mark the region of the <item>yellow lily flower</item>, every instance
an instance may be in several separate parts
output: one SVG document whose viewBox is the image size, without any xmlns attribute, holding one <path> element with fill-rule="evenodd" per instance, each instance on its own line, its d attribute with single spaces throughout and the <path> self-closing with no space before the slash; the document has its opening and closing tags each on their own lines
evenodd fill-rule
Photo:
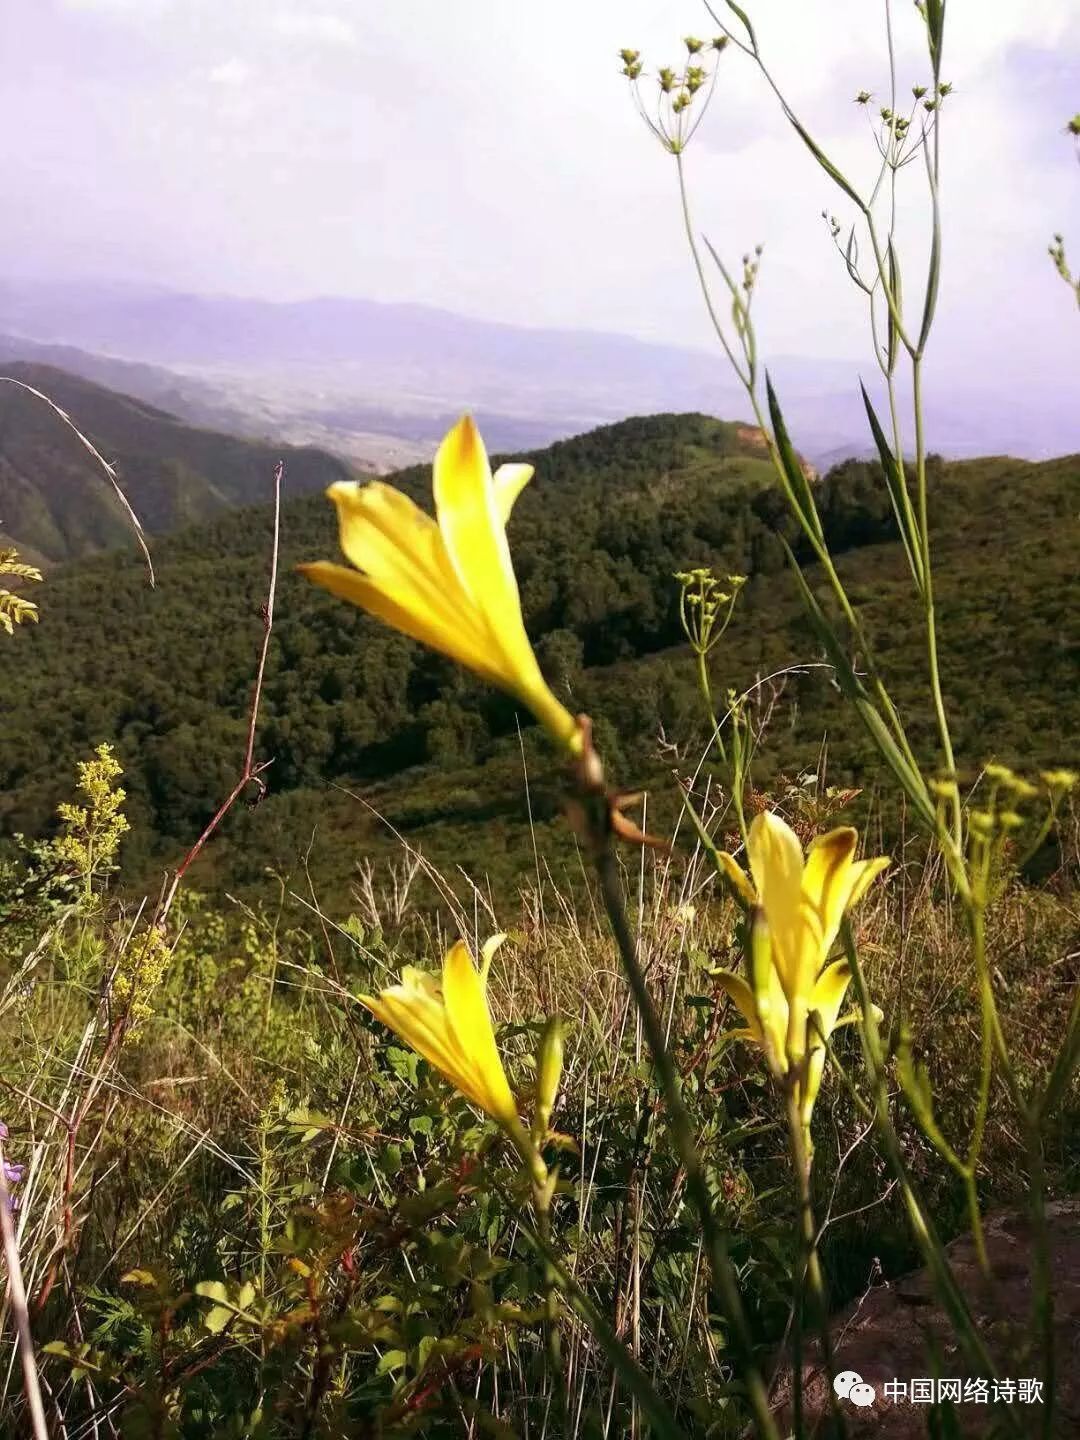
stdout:
<svg viewBox="0 0 1080 1440">
<path fill-rule="evenodd" d="M 493 474 L 483 442 L 473 420 L 466 415 L 449 433 L 438 448 L 433 467 L 435 521 L 401 492 L 384 483 L 337 482 L 326 492 L 337 508 L 342 551 L 355 568 L 326 562 L 301 565 L 300 572 L 332 593 L 354 603 L 396 629 L 463 664 L 485 680 L 510 693 L 535 715 L 557 742 L 576 755 L 581 753 L 582 739 L 577 721 L 553 694 L 543 678 L 524 627 L 519 593 L 505 530 L 515 501 L 534 471 L 528 464 L 506 464 Z"/>
<path fill-rule="evenodd" d="M 847 961 L 827 962 L 843 918 L 890 862 L 886 856 L 856 862 L 857 831 L 842 826 L 814 839 L 805 856 L 797 836 L 781 818 L 768 812 L 757 815 L 750 828 L 747 847 L 753 883 L 730 854 L 719 856 L 726 873 L 747 904 L 764 911 L 768 947 L 752 983 L 730 971 L 719 974 L 720 983 L 748 1023 L 736 1035 L 762 1045 L 774 1069 L 784 1075 L 793 1067 L 800 1066 L 799 1098 L 804 1127 L 808 1125 L 823 1073 L 825 1050 L 822 1037 L 855 1018 L 854 1013 L 839 1021 L 839 1012 L 851 978 Z M 810 1025 L 810 1016 L 816 1012 L 819 1026 Z"/>
<path fill-rule="evenodd" d="M 853 859 L 859 835 L 852 827 L 840 827 L 814 839 L 805 858 L 797 835 L 780 817 L 766 811 L 756 816 L 750 828 L 747 846 L 753 885 L 733 857 L 725 853 L 719 857 L 729 878 L 749 904 L 763 907 L 772 941 L 774 961 L 791 1014 L 792 1039 L 798 1040 L 797 1030 L 805 1024 L 807 1004 L 837 936 L 843 916 L 863 896 L 871 883 L 889 864 L 887 856 L 861 861 Z"/>
<path fill-rule="evenodd" d="M 798 1084 L 798 1103 L 804 1129 L 808 1131 L 813 1108 L 822 1080 L 826 1055 L 825 1042 L 837 1028 L 856 1022 L 859 1012 L 853 1009 L 841 1019 L 839 1013 L 851 979 L 851 972 L 847 960 L 839 960 L 826 967 L 817 980 L 807 1003 L 807 1024 L 802 1048 L 806 1057 L 806 1069 Z M 764 993 L 756 996 L 750 984 L 741 976 L 732 972 L 719 972 L 716 978 L 746 1021 L 745 1027 L 729 1032 L 730 1036 L 758 1044 L 782 1075 L 791 1069 L 788 1047 L 789 1008 L 776 966 L 770 962 Z M 809 1015 L 818 1015 L 818 1025 L 809 1024 Z M 875 1005 L 874 1012 L 880 1022 L 883 1013 Z"/>
<path fill-rule="evenodd" d="M 410 966 L 403 967 L 400 984 L 382 990 L 378 996 L 362 995 L 357 998 L 378 1018 L 439 1071 L 465 1097 L 507 1128 L 520 1129 L 519 1117 L 495 1041 L 486 995 L 487 979 L 492 958 L 506 937 L 498 934 L 483 944 L 481 968 L 478 973 L 467 946 L 459 940 L 445 956 L 440 984 L 437 976 Z"/>
</svg>

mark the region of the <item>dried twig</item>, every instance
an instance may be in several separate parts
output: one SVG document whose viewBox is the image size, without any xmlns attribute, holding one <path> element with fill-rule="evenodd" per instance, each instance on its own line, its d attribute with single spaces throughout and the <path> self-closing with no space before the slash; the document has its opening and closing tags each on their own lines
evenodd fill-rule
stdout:
<svg viewBox="0 0 1080 1440">
<path fill-rule="evenodd" d="M 24 1379 L 24 1388 L 31 1421 L 34 1440 L 48 1440 L 48 1435 L 31 1334 L 27 1302 L 12 1214 L 12 1202 L 5 1175 L 2 1147 L 0 1145 L 0 1230 L 7 1273 L 9 1297 L 15 1320 Z"/>
<path fill-rule="evenodd" d="M 78 427 L 67 413 L 45 393 L 26 383 L 10 376 L 0 376 L 0 383 L 10 384 L 42 401 L 67 426 L 102 469 L 131 521 L 148 568 L 151 588 L 155 585 L 154 570 L 143 528 L 120 484 L 115 467 L 105 459 L 90 440 Z"/>
<path fill-rule="evenodd" d="M 265 786 L 260 777 L 273 761 L 254 762 L 255 739 L 263 682 L 273 623 L 279 558 L 281 489 L 284 473 L 284 462 L 279 460 L 274 471 L 274 517 L 271 565 L 267 599 L 262 608 L 263 638 L 253 690 L 243 767 L 234 787 L 183 859 L 174 874 L 155 918 L 155 924 L 163 925 L 185 874 L 250 782 L 258 787 L 260 800 L 265 793 Z"/>
</svg>

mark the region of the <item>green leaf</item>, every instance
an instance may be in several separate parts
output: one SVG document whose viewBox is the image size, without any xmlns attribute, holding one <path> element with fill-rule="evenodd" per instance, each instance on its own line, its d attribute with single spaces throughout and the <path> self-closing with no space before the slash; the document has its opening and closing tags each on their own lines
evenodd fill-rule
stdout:
<svg viewBox="0 0 1080 1440">
<path fill-rule="evenodd" d="M 417 1347 L 417 1373 L 423 1371 L 432 1352 L 439 1342 L 437 1335 L 430 1334 L 422 1337 Z"/>
<path fill-rule="evenodd" d="M 194 1288 L 195 1295 L 221 1303 L 226 1303 L 228 1299 L 228 1293 L 226 1285 L 220 1281 L 197 1282 Z"/>
<path fill-rule="evenodd" d="M 213 1334 L 217 1334 L 224 1330 L 233 1318 L 235 1312 L 230 1307 L 223 1305 L 216 1305 L 210 1309 L 204 1317 L 203 1321 L 205 1328 Z"/>
<path fill-rule="evenodd" d="M 900 750 L 893 736 L 862 682 L 856 674 L 833 628 L 808 584 L 789 545 L 780 537 L 809 617 L 832 665 L 841 691 L 853 704 L 880 753 L 930 831 L 936 829 L 936 813 L 921 775 L 915 771 Z"/>
<path fill-rule="evenodd" d="M 766 372 L 766 392 L 775 441 L 787 482 L 788 494 L 797 511 L 804 530 L 820 544 L 824 546 L 824 534 L 809 481 L 803 471 L 790 440 L 780 406 L 768 372 Z"/>
<path fill-rule="evenodd" d="M 878 452 L 890 498 L 910 570 L 921 593 L 923 586 L 922 554 L 915 528 L 915 521 L 907 488 L 906 474 L 890 447 L 864 384 L 860 380 L 860 388 L 869 423 Z"/>
<path fill-rule="evenodd" d="M 380 1359 L 376 1368 L 376 1374 L 381 1375 L 404 1368 L 407 1362 L 406 1352 L 400 1349 L 393 1349 L 384 1353 Z"/>
<path fill-rule="evenodd" d="M 739 19 L 746 31 L 752 47 L 755 52 L 757 48 L 756 36 L 750 21 L 745 11 L 737 4 L 732 0 L 726 0 L 728 7 Z"/>
<path fill-rule="evenodd" d="M 895 323 L 894 310 L 898 314 L 902 313 L 902 279 L 897 251 L 890 236 L 888 247 L 889 284 L 893 303 L 888 308 L 887 335 L 887 357 L 888 371 L 891 376 L 895 368 L 899 346 L 899 326 Z"/>
</svg>

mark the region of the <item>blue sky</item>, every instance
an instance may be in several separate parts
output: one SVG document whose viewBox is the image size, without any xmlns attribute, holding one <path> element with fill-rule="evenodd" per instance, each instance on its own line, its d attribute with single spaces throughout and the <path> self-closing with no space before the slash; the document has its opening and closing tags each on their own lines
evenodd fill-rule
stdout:
<svg viewBox="0 0 1080 1440">
<path fill-rule="evenodd" d="M 41 0 L 2 7 L 5 223 L 0 258 L 8 272 L 152 280 L 171 287 L 282 298 L 334 293 L 417 301 L 516 323 L 611 329 L 669 341 L 709 343 L 681 237 L 670 161 L 649 138 L 631 108 L 614 52 L 626 43 L 657 63 L 680 58 L 680 35 L 714 29 L 696 0 L 395 0 Z M 955 85 L 944 132 L 945 295 L 937 344 L 937 365 L 966 379 L 987 363 L 1028 378 L 1074 370 L 1080 354 L 1080 322 L 1044 253 L 1051 232 L 1064 229 L 1080 263 L 1080 172 L 1061 127 L 1080 106 L 1080 42 L 1073 0 L 952 0 L 944 73 Z M 697 222 L 729 258 L 764 243 L 759 325 L 770 352 L 838 356 L 866 354 L 865 310 L 830 248 L 819 214 L 824 206 L 846 213 L 743 56 L 727 53 L 711 113 L 688 156 Z M 853 93 L 885 89 L 881 4 L 860 0 L 758 0 L 749 7 L 775 75 L 819 138 L 863 179 L 877 159 Z M 906 170 L 900 225 L 915 288 L 925 242 L 920 167 Z M 901 88 L 926 78 L 920 22 L 909 0 L 895 0 Z"/>
</svg>

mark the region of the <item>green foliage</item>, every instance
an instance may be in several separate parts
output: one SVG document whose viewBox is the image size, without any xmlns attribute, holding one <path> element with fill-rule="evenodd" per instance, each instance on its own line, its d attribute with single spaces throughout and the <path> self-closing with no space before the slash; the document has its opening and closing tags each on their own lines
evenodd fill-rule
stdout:
<svg viewBox="0 0 1080 1440">
<path fill-rule="evenodd" d="M 635 784 L 665 784 L 672 757 L 655 738 L 706 739 L 693 672 L 674 648 L 683 643 L 676 573 L 691 563 L 751 575 L 712 667 L 718 694 L 821 659 L 788 574 L 778 533 L 799 546 L 755 431 L 694 416 L 660 416 L 609 427 L 532 455 L 538 473 L 515 509 L 511 538 L 529 626 L 559 697 L 599 719 L 610 770 Z M 314 877 L 343 899 L 357 854 L 391 854 L 394 842 L 363 807 L 324 786 L 336 781 L 361 794 L 438 861 L 460 863 L 514 886 L 511 835 L 528 844 L 514 709 L 511 703 L 291 574 L 294 561 L 337 554 L 333 517 L 323 497 L 293 498 L 284 507 L 281 581 L 259 736 L 271 795 L 255 812 L 239 809 L 210 850 L 200 884 L 258 885 L 267 863 L 289 872 L 317 832 L 310 859 Z M 38 834 L 48 827 L 69 766 L 107 735 L 125 764 L 134 836 L 126 852 L 129 878 L 145 877 L 182 854 L 232 787 L 243 748 L 270 540 L 269 510 L 228 516 L 157 544 L 158 589 L 150 592 L 134 557 L 115 555 L 65 568 L 52 577 L 49 622 L 21 639 L 0 767 L 0 827 Z M 1068 523 L 1079 461 L 1067 459 L 1036 465 L 1002 459 L 947 465 L 931 462 L 945 689 L 958 712 L 957 753 L 970 770 L 992 753 L 1025 769 L 1058 762 L 1080 720 L 1072 678 L 1077 638 L 1063 622 L 1076 581 Z M 920 750 L 932 754 L 934 732 L 920 714 L 925 665 L 903 548 L 894 539 L 890 495 L 877 466 L 852 460 L 814 485 L 822 523 Z M 756 784 L 804 768 L 806 740 L 827 735 L 835 780 L 865 786 L 879 774 L 863 736 L 842 722 L 843 704 L 823 668 L 797 669 L 753 694 L 776 708 L 754 768 Z M 430 504 L 428 470 L 397 477 L 415 497 Z M 555 862 L 577 866 L 564 830 L 551 825 Z M 533 817 L 544 828 L 558 807 L 534 786 Z M 527 732 L 528 759 L 535 771 L 544 752 Z"/>
<path fill-rule="evenodd" d="M 14 363 L 4 373 L 45 393 L 71 416 L 102 453 L 114 462 L 124 491 L 145 528 L 152 534 L 205 521 L 221 510 L 270 498 L 274 467 L 279 456 L 285 460 L 293 493 L 314 493 L 351 473 L 345 463 L 317 449 L 271 445 L 185 424 L 163 410 L 47 365 Z M 0 513 L 4 531 L 37 559 L 57 562 L 114 547 L 130 547 L 131 523 L 77 438 L 39 400 L 14 386 L 3 386 L 0 395 Z"/>
<path fill-rule="evenodd" d="M 14 626 L 38 619 L 38 609 L 34 602 L 7 588 L 0 586 L 0 626 L 11 636 L 14 632 Z M 19 561 L 16 548 L 0 548 L 0 575 L 19 580 L 40 582 L 43 578 L 39 568 Z"/>
<path fill-rule="evenodd" d="M 431 963 L 424 917 L 407 908 L 397 926 L 352 915 L 325 929 L 301 904 L 265 890 L 258 908 L 229 914 L 183 892 L 171 919 L 169 961 L 77 1141 L 78 1242 L 35 1328 L 47 1377 L 72 1429 L 88 1424 L 94 1405 L 112 1405 L 121 1435 L 277 1440 L 350 1434 L 459 1435 L 464 1398 L 481 1434 L 522 1434 L 545 1424 L 541 1265 L 520 1232 L 529 1186 L 494 1126 L 477 1118 L 428 1065 L 389 1036 L 352 1000 L 407 962 Z M 562 1167 L 554 1213 L 566 1263 L 619 1334 L 637 1338 L 686 1434 L 738 1433 L 744 1413 L 730 1382 L 728 1330 L 705 1285 L 698 1218 L 686 1201 L 683 1172 L 654 1096 L 611 944 L 593 917 L 546 886 L 544 929 L 532 894 L 492 976 L 501 1050 L 525 1110 L 548 1013 L 563 1015 L 563 1066 L 545 1156 Z M 673 1019 L 672 1043 L 713 1194 L 746 1288 L 755 1342 L 764 1361 L 783 1335 L 794 1255 L 780 1099 L 726 1034 L 732 1023 L 711 971 L 738 962 L 738 912 L 723 897 L 678 903 L 696 884 L 661 861 L 644 872 L 641 941 Z M 904 1019 L 933 1065 L 935 1108 L 954 1128 L 971 1113 L 977 999 L 956 917 L 911 870 L 884 889 L 862 925 L 865 962 L 890 1026 Z M 0 1033 L 8 1043 L 10 1157 L 38 1164 L 23 1264 L 51 1250 L 62 1205 L 66 1131 L 48 1124 L 76 1056 L 101 1057 L 104 1035 L 85 1052 L 86 1002 L 68 982 L 69 948 L 59 936 L 45 946 L 31 984 L 0 1004 Z M 879 1261 L 889 1277 L 913 1264 L 900 1203 L 882 1179 L 882 1155 L 830 1074 L 818 1105 L 818 1202 L 833 1216 L 821 1248 L 834 1303 L 861 1293 Z M 1045 1078 L 1045 1034 L 1059 1027 L 1073 923 L 1070 899 L 1009 888 L 994 901 L 993 930 L 1011 937 L 1000 958 L 1007 1025 L 1025 1084 Z M 589 1435 L 629 1431 L 630 1405 L 593 1340 L 565 1319 L 582 1405 L 578 1434 Z M 1027 1185 L 1024 1158 L 1001 1095 L 994 1096 L 983 1185 L 988 1204 L 1017 1200 Z M 946 1235 L 963 1227 L 962 1198 L 897 1112 L 914 1171 Z M 1076 1182 L 1076 1094 L 1072 1092 L 1046 1151 L 1052 1194 Z M 827 824 L 844 797 L 807 782 L 778 797 L 802 832 Z M 95 915 L 99 975 L 124 962 L 115 908 Z M 78 1300 L 82 1337 L 71 1335 L 71 1294 Z M 845 1033 L 836 1043 L 851 1061 L 858 1041 Z M 915 962 L 930 983 L 910 985 Z"/>
</svg>

